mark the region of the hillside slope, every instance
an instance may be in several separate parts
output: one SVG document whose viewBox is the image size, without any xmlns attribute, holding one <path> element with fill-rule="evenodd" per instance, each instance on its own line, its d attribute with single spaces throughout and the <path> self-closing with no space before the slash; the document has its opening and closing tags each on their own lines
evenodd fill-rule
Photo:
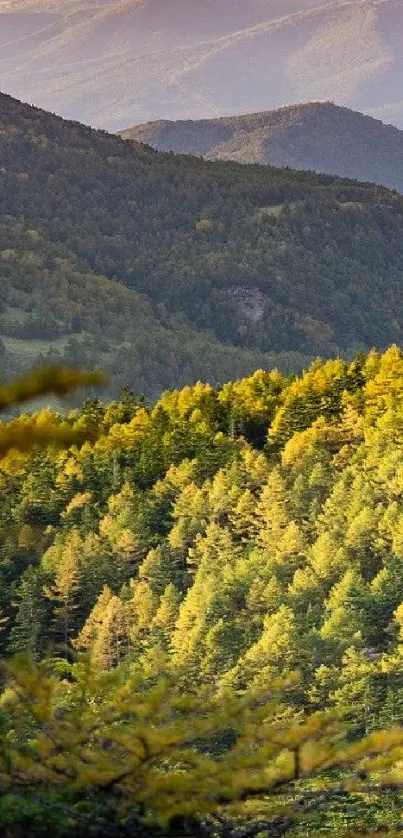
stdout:
<svg viewBox="0 0 403 838">
<path fill-rule="evenodd" d="M 121 136 L 146 143 L 159 150 L 203 156 L 207 159 L 224 159 L 247 163 L 258 163 L 319 171 L 376 183 L 403 191 L 403 132 L 378 120 L 328 102 L 296 105 L 277 110 L 216 119 L 171 121 L 161 120 L 136 126 L 123 132 Z"/>
<path fill-rule="evenodd" d="M 403 103 L 401 84 L 403 69 L 403 7 L 400 0 L 223 0 L 98 0 L 69 0 L 68 4 L 47 0 L 2 0 L 0 7 L 0 89 L 65 116 L 112 130 L 157 118 L 186 119 L 274 108 L 301 100 L 334 100 L 360 111 L 365 111 L 403 127 Z"/>
<path fill-rule="evenodd" d="M 88 365 L 95 361 L 110 371 L 114 385 L 126 381 L 152 395 L 166 387 L 206 378 L 213 382 L 244 374 L 259 366 L 281 365 L 284 370 L 301 367 L 310 356 L 341 353 L 347 355 L 374 345 L 382 347 L 403 337 L 403 198 L 386 190 L 322 175 L 169 155 L 61 119 L 2 95 L 0 99 L 0 203 L 3 213 L 0 230 L 0 277 L 2 284 L 0 335 L 10 358 L 2 365 L 7 369 L 50 349 L 53 357 Z"/>
<path fill-rule="evenodd" d="M 402 764 L 403 562 L 402 466 L 403 448 L 403 351 L 393 346 L 385 354 L 360 355 L 349 365 L 339 359 L 315 364 L 301 377 L 290 380 L 271 370 L 216 388 L 201 384 L 164 394 L 151 410 L 128 397 L 108 405 L 91 402 L 65 416 L 64 430 L 74 434 L 96 429 L 96 439 L 69 449 L 22 452 L 18 459 L 0 454 L 0 570 L 1 656 L 19 652 L 47 662 L 37 671 L 15 662 L 20 706 L 12 714 L 12 684 L 2 684 L 2 723 L 0 740 L 6 756 L 0 779 L 0 818 L 10 838 L 62 835 L 66 838 L 164 837 L 152 824 L 163 788 L 162 807 L 175 795 L 175 824 L 169 832 L 177 838 L 237 838 L 248 835 L 331 838 L 397 836 L 401 833 Z M 207 801 L 218 799 L 219 765 L 225 767 L 223 817 L 218 826 L 202 812 L 202 827 L 177 818 L 178 805 L 187 813 L 195 784 L 205 788 L 206 756 L 215 758 Z M 231 689 L 239 692 L 247 707 L 247 736 L 239 736 L 241 753 L 239 764 L 228 755 L 243 716 L 227 717 L 234 707 Z M 233 780 L 238 765 L 253 798 L 233 808 L 225 805 L 240 789 Z M 252 761 L 263 744 L 263 773 L 259 775 Z M 31 421 L 38 432 L 50 415 L 41 411 Z M 122 763 L 133 772 L 130 785 L 121 783 Z M 22 423 L 18 421 L 1 430 L 14 439 Z M 137 788 L 145 801 L 139 828 L 134 820 L 139 810 Z M 173 777 L 172 785 L 152 786 L 152 779 Z M 117 808 L 113 776 L 125 806 Z M 178 794 L 178 762 L 186 782 Z M 295 750 L 300 754 L 301 775 L 295 772 Z M 211 732 L 218 706 L 220 727 Z M 24 766 L 24 773 L 11 772 L 14 764 Z M 250 723 L 262 712 L 258 730 Z M 61 416 L 51 416 L 59 430 Z M 347 747 L 353 748 L 351 767 Z"/>
</svg>

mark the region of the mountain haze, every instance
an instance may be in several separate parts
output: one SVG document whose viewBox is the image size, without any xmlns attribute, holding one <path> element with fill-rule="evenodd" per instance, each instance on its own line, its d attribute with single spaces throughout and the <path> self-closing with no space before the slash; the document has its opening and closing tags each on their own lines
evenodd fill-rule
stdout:
<svg viewBox="0 0 403 838">
<path fill-rule="evenodd" d="M 403 7 L 400 0 L 202 0 L 70 0 L 66 4 L 53 0 L 2 0 L 0 7 L 0 89 L 65 116 L 112 130 L 159 118 L 186 119 L 276 108 L 302 100 L 333 100 L 403 127 L 403 100 L 400 83 L 403 73 Z"/>
<path fill-rule="evenodd" d="M 244 163 L 258 163 L 324 172 L 365 181 L 372 181 L 403 192 L 403 131 L 374 119 L 327 102 L 296 105 L 277 110 L 215 119 L 170 121 L 164 120 L 138 125 L 121 133 L 124 138 L 130 138 L 150 145 L 158 150 L 185 154 L 200 155 L 207 159 L 233 160 Z"/>
</svg>

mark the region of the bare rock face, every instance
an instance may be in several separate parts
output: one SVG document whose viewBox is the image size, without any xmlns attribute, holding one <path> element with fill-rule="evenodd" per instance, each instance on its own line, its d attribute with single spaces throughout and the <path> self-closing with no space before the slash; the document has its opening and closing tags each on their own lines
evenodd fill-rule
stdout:
<svg viewBox="0 0 403 838">
<path fill-rule="evenodd" d="M 237 287 L 230 290 L 229 293 L 232 298 L 238 305 L 240 310 L 247 321 L 255 323 L 262 319 L 267 302 L 267 297 L 258 289 Z"/>
<path fill-rule="evenodd" d="M 187 119 L 271 109 L 303 100 L 332 100 L 403 127 L 403 98 L 401 88 L 403 65 L 403 5 L 400 0 L 202 0 L 69 0 L 2 0 L 0 11 L 0 90 L 65 116 L 115 131 L 134 124 L 159 118 Z"/>
</svg>

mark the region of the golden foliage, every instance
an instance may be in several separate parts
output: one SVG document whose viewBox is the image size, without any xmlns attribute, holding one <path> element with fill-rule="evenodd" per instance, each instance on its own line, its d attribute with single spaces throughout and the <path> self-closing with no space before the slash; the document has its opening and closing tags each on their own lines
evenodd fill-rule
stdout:
<svg viewBox="0 0 403 838">
<path fill-rule="evenodd" d="M 0 386 L 0 412 L 15 405 L 25 403 L 41 396 L 48 395 L 65 396 L 76 388 L 101 384 L 103 380 L 102 374 L 95 372 L 83 372 L 64 367 L 47 366 L 31 372 L 6 385 Z"/>
<path fill-rule="evenodd" d="M 399 764 L 403 757 L 403 731 L 399 728 L 373 734 L 360 742 L 348 743 L 345 737 L 346 729 L 338 713 L 318 712 L 308 717 L 288 715 L 281 700 L 292 681 L 272 680 L 269 695 L 252 691 L 242 698 L 227 690 L 219 695 L 206 688 L 195 695 L 180 695 L 173 680 L 159 678 L 146 688 L 141 674 L 116 670 L 107 673 L 94 670 L 86 657 L 69 667 L 68 681 L 48 672 L 45 663 L 36 668 L 25 658 L 16 658 L 4 667 L 7 679 L 0 706 L 8 718 L 8 728 L 0 743 L 0 782 L 3 788 L 23 786 L 42 787 L 54 786 L 93 794 L 111 792 L 119 796 L 122 809 L 141 804 L 149 817 L 165 826 L 176 816 L 197 816 L 223 812 L 242 817 L 243 803 L 250 798 L 263 799 L 268 816 L 286 811 L 289 805 L 284 789 L 292 790 L 294 783 L 322 773 L 321 792 L 337 787 L 340 782 L 331 771 L 353 772 L 343 786 L 350 791 L 361 791 L 375 776 L 379 783 L 400 783 Z M 21 744 L 19 732 L 31 728 L 30 742 Z M 224 758 L 221 753 L 223 740 L 227 740 Z"/>
<path fill-rule="evenodd" d="M 37 446 L 52 445 L 64 447 L 74 444 L 82 444 L 89 436 L 88 431 L 73 428 L 67 422 L 59 421 L 47 410 L 31 416 L 24 414 L 0 426 L 0 457 L 12 450 L 26 452 Z M 64 367 L 53 367 L 49 366 L 33 371 L 6 385 L 0 386 L 0 411 L 6 410 L 43 396 L 50 395 L 64 397 L 77 388 L 101 384 L 103 380 L 102 374 L 95 372 L 82 372 Z"/>
</svg>

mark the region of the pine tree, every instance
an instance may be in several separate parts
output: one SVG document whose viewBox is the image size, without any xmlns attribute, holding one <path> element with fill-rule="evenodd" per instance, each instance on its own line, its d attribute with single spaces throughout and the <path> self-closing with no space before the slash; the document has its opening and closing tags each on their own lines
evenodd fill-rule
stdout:
<svg viewBox="0 0 403 838">
<path fill-rule="evenodd" d="M 241 542 L 246 544 L 251 542 L 255 539 L 258 529 L 256 521 L 256 498 L 250 489 L 245 489 L 238 499 L 233 509 L 229 515 L 229 519 L 234 532 Z"/>
<path fill-rule="evenodd" d="M 40 571 L 31 565 L 22 575 L 16 591 L 16 598 L 13 604 L 17 611 L 13 623 L 8 642 L 8 651 L 17 653 L 29 651 L 34 657 L 38 657 L 46 649 L 47 635 L 45 624 L 46 608 L 43 592 L 43 582 Z"/>
<path fill-rule="evenodd" d="M 91 644 L 91 660 L 96 668 L 102 670 L 110 670 L 126 658 L 132 648 L 129 617 L 127 604 L 114 594 L 109 598 L 105 605 L 103 616 L 98 626 L 93 640 Z"/>
<path fill-rule="evenodd" d="M 260 495 L 256 506 L 255 519 L 257 528 L 256 541 L 257 545 L 269 551 L 275 551 L 286 527 L 289 523 L 288 510 L 288 499 L 286 487 L 280 472 L 278 469 L 273 469 Z"/>
<path fill-rule="evenodd" d="M 171 583 L 180 582 L 182 574 L 181 574 L 172 551 L 160 545 L 149 551 L 139 568 L 138 578 L 148 583 L 154 594 L 161 596 Z"/>
<path fill-rule="evenodd" d="M 361 645 L 365 637 L 366 627 L 365 613 L 362 607 L 366 592 L 366 587 L 360 574 L 357 570 L 349 569 L 338 583 L 334 585 L 325 604 L 326 608 L 325 619 L 320 631 L 322 638 L 331 641 L 337 646 L 341 648 L 350 646 Z"/>
<path fill-rule="evenodd" d="M 210 575 L 204 572 L 204 566 L 199 568 L 192 586 L 181 604 L 172 639 L 172 662 L 174 669 L 180 673 L 187 685 L 197 685 L 200 675 L 201 663 L 203 656 L 203 640 L 211 624 L 210 614 L 216 597 L 216 582 L 214 574 Z"/>
<path fill-rule="evenodd" d="M 114 595 L 108 586 L 104 586 L 93 608 L 78 635 L 76 639 L 72 641 L 72 645 L 76 648 L 82 650 L 86 650 L 90 649 L 96 640 L 103 623 L 108 606 Z"/>
<path fill-rule="evenodd" d="M 263 622 L 264 616 L 274 612 L 279 608 L 284 597 L 284 587 L 274 574 L 268 581 L 260 576 L 256 575 L 253 579 L 248 592 L 246 600 L 247 609 L 253 621 Z"/>
<path fill-rule="evenodd" d="M 61 552 L 52 583 L 44 588 L 45 595 L 54 602 L 55 634 L 57 641 L 61 643 L 65 651 L 70 641 L 76 633 L 79 623 L 79 610 L 82 603 L 81 597 L 82 565 L 81 557 L 82 541 L 78 532 L 73 530 L 70 534 Z"/>
<path fill-rule="evenodd" d="M 223 679 L 223 684 L 229 684 L 243 690 L 268 687 L 271 680 L 283 673 L 293 671 L 298 658 L 295 617 L 291 609 L 285 605 L 281 605 L 279 609 L 274 613 L 266 615 L 260 637 L 256 641 L 239 660 L 233 669 L 227 672 Z"/>
<path fill-rule="evenodd" d="M 150 634 L 150 645 L 155 649 L 170 652 L 172 644 L 172 639 L 179 613 L 181 598 L 180 594 L 171 582 L 166 588 L 161 597 L 155 614 L 152 620 Z"/>
</svg>

